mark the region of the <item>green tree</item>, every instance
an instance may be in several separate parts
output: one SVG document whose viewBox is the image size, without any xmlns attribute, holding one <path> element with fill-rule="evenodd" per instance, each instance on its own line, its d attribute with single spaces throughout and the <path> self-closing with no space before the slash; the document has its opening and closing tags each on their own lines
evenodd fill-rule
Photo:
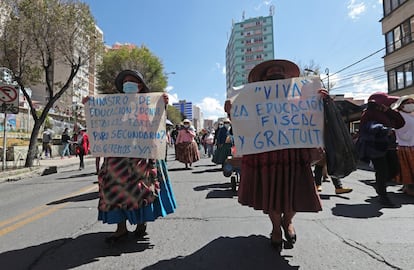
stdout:
<svg viewBox="0 0 414 270">
<path fill-rule="evenodd" d="M 89 55 L 95 55 L 102 46 L 95 38 L 95 23 L 88 6 L 80 1 L 72 0 L 40 0 L 36 1 L 28 0 L 1 0 L 7 11 L 0 39 L 0 66 L 4 66 L 12 70 L 16 82 L 20 87 L 31 109 L 31 115 L 34 121 L 34 127 L 31 134 L 29 148 L 25 166 L 31 168 L 35 156 L 39 131 L 46 119 L 49 111 L 57 100 L 61 97 L 70 86 L 80 67 L 89 62 Z M 48 101 L 38 117 L 31 98 L 26 91 L 26 86 L 41 83 L 45 85 Z M 64 64 L 67 68 L 67 74 L 61 82 L 54 82 L 54 63 Z M 85 45 L 89 46 L 87 51 L 78 49 Z"/>
<path fill-rule="evenodd" d="M 163 92 L 167 85 L 167 80 L 161 60 L 151 52 L 148 48 L 144 46 L 132 48 L 128 46 L 122 46 L 121 48 L 107 51 L 103 57 L 102 63 L 99 67 L 97 76 L 99 81 L 98 90 L 102 93 L 112 93 L 116 92 L 115 89 L 114 80 L 119 72 L 125 69 L 134 69 L 140 71 L 143 75 L 148 86 L 151 91 L 158 92 Z"/>
<path fill-rule="evenodd" d="M 178 109 L 171 105 L 168 105 L 167 110 L 167 116 L 170 121 L 174 124 L 178 124 L 185 118 L 183 118 L 181 113 Z"/>
</svg>

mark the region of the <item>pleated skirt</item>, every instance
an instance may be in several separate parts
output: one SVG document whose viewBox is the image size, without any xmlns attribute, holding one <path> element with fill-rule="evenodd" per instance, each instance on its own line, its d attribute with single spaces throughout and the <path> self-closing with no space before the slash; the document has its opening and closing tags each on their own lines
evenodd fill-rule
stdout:
<svg viewBox="0 0 414 270">
<path fill-rule="evenodd" d="M 106 211 L 98 210 L 98 220 L 108 224 L 114 224 L 122 222 L 126 220 L 131 224 L 140 224 L 149 221 L 155 221 L 158 217 L 162 217 L 175 212 L 176 206 L 176 202 L 174 194 L 169 176 L 166 162 L 163 160 L 156 160 L 155 164 L 159 185 L 158 197 L 151 203 L 141 207 L 130 209 L 117 208 Z"/>
<path fill-rule="evenodd" d="M 193 163 L 199 160 L 200 156 L 197 143 L 194 141 L 190 142 L 186 142 L 180 143 L 176 145 L 176 158 L 179 162 L 186 163 Z"/>
<path fill-rule="evenodd" d="M 320 199 L 315 186 L 314 179 L 311 168 L 311 156 L 310 149 L 284 149 L 264 153 L 248 155 L 243 155 L 240 175 L 241 177 L 238 192 L 238 200 L 240 204 L 252 207 L 257 210 L 261 210 L 267 214 L 274 211 L 278 213 L 295 212 L 317 212 L 322 210 Z"/>
<path fill-rule="evenodd" d="M 414 184 L 414 147 L 412 146 L 398 146 L 397 154 L 400 167 L 400 169 L 399 173 L 395 179 L 396 182 L 398 183 L 407 185 Z"/>
</svg>

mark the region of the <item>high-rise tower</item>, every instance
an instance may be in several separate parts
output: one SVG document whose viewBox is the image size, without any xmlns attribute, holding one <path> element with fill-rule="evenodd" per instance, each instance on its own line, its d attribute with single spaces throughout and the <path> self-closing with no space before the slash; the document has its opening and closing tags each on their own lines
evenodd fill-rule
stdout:
<svg viewBox="0 0 414 270">
<path fill-rule="evenodd" d="M 260 17 L 245 19 L 243 14 L 243 21 L 237 23 L 233 23 L 229 40 L 226 50 L 226 84 L 227 94 L 229 94 L 230 89 L 235 86 L 239 86 L 247 83 L 248 72 L 256 65 L 267 60 L 274 59 L 274 47 L 273 24 L 273 7 L 270 10 L 270 15 L 266 17 Z"/>
</svg>

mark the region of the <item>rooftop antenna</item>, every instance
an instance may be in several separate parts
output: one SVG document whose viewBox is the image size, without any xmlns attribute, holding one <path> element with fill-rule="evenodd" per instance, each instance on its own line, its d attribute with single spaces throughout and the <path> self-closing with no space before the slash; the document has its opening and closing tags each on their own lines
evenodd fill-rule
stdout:
<svg viewBox="0 0 414 270">
<path fill-rule="evenodd" d="M 244 22 L 245 18 L 245 11 L 243 11 L 242 15 L 242 19 Z"/>
<path fill-rule="evenodd" d="M 272 4 L 269 8 L 269 15 L 272 16 L 274 15 L 275 6 L 273 5 Z"/>
</svg>

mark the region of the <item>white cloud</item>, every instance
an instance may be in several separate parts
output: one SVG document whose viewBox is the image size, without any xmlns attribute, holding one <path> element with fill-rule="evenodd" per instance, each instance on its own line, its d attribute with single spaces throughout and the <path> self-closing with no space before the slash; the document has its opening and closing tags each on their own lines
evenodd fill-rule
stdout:
<svg viewBox="0 0 414 270">
<path fill-rule="evenodd" d="M 348 5 L 347 7 L 348 9 L 348 15 L 351 19 L 356 20 L 361 14 L 365 12 L 366 8 L 366 6 L 364 2 L 357 3 L 356 0 L 351 0 Z"/>
<path fill-rule="evenodd" d="M 221 105 L 219 100 L 211 97 L 207 97 L 203 98 L 202 102 L 197 104 L 196 105 L 201 108 L 202 113 L 203 112 L 205 120 L 206 119 L 211 119 L 215 120 L 219 117 L 221 117 L 225 116 L 224 107 L 225 106 Z"/>
<path fill-rule="evenodd" d="M 347 80 L 334 86 L 332 90 L 333 94 L 344 94 L 345 97 L 351 97 L 355 99 L 363 99 L 366 103 L 368 98 L 372 93 L 377 92 L 387 92 L 387 80 L 385 77 L 381 79 L 376 78 L 366 74 L 353 76 L 351 80 Z M 337 78 L 339 83 L 342 79 Z"/>
<path fill-rule="evenodd" d="M 258 6 L 254 7 L 255 10 L 260 10 L 264 5 L 265 7 L 271 5 L 272 3 L 272 1 L 270 0 L 271 1 L 267 0 L 264 0 L 266 1 L 262 1 Z"/>
</svg>

